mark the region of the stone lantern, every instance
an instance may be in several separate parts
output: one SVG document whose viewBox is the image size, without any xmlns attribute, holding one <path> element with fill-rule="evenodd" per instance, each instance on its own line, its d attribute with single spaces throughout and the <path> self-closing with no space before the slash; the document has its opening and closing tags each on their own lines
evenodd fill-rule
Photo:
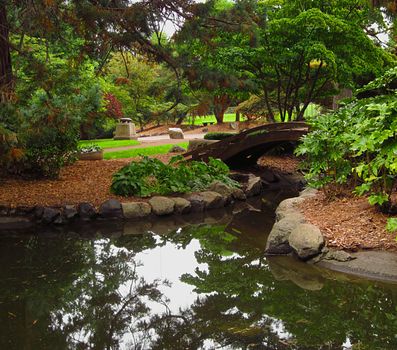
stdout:
<svg viewBox="0 0 397 350">
<path fill-rule="evenodd" d="M 121 118 L 119 123 L 117 124 L 115 134 L 113 139 L 116 140 L 136 140 L 137 136 L 136 132 L 135 125 L 130 118 Z"/>
</svg>

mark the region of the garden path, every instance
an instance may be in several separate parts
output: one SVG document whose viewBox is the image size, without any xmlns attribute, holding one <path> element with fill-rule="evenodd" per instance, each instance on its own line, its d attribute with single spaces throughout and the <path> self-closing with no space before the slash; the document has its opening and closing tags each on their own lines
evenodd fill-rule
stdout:
<svg viewBox="0 0 397 350">
<path fill-rule="evenodd" d="M 185 139 L 170 139 L 168 135 L 151 136 L 143 137 L 139 137 L 138 140 L 141 143 L 138 145 L 136 145 L 121 147 L 104 149 L 104 153 L 133 149 L 146 148 L 146 147 L 163 145 L 170 144 L 178 144 L 187 140 L 196 139 L 203 139 L 205 134 L 206 133 L 200 133 L 196 134 L 185 134 Z"/>
</svg>

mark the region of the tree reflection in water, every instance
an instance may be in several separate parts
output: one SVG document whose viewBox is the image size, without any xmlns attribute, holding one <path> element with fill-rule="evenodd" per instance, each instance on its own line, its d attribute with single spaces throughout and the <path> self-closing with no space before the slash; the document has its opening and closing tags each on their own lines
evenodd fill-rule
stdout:
<svg viewBox="0 0 397 350">
<path fill-rule="evenodd" d="M 87 270 L 75 280 L 66 297 L 69 302 L 64 304 L 62 308 L 56 311 L 53 316 L 56 325 L 69 335 L 69 344 L 80 348 L 105 349 L 111 349 L 118 348 L 121 340 L 128 341 L 131 347 L 134 343 L 142 347 L 148 335 L 140 331 L 143 320 L 150 315 L 151 310 L 147 303 L 148 301 L 166 304 L 167 301 L 159 290 L 159 285 L 167 282 L 156 280 L 149 283 L 137 273 L 139 263 L 134 259 L 135 253 L 125 249 L 115 247 L 110 240 L 103 240 L 92 241 Z M 130 339 L 125 336 L 129 333 Z"/>
<path fill-rule="evenodd" d="M 396 326 L 397 295 L 396 288 L 368 282 L 352 283 L 346 280 L 329 280 L 307 265 L 286 265 L 283 259 L 266 260 L 263 255 L 265 240 L 260 232 L 244 232 L 233 223 L 228 226 L 195 226 L 163 236 L 151 234 L 114 238 L 82 239 L 59 237 L 53 239 L 33 237 L 17 238 L 0 237 L 0 296 L 0 349 L 211 349 L 215 348 L 236 349 L 341 349 L 347 338 L 358 349 L 397 349 Z M 166 250 L 178 259 L 180 252 L 188 252 L 197 264 L 191 267 L 183 260 L 178 263 L 185 272 L 171 281 L 174 288 L 180 288 L 184 283 L 194 287 L 194 295 L 188 304 L 175 308 L 172 301 L 167 299 L 170 283 L 148 275 L 138 261 L 144 256 L 153 260 L 153 252 Z"/>
<path fill-rule="evenodd" d="M 340 280 L 329 280 L 305 264 L 299 266 L 297 262 L 283 269 L 283 261 L 268 261 L 263 258 L 263 249 L 250 246 L 252 238 L 226 228 L 223 232 L 221 227 L 204 227 L 186 230 L 184 234 L 165 237 L 176 244 L 179 240 L 185 245 L 189 244 L 187 237 L 199 238 L 202 249 L 195 253 L 198 262 L 206 264 L 206 268 L 181 276 L 183 281 L 194 286 L 197 294 L 206 296 L 199 299 L 189 308 L 182 310 L 179 319 L 156 315 L 152 317 L 151 324 L 160 337 L 149 347 L 155 349 L 190 348 L 198 348 L 204 344 L 206 339 L 211 339 L 220 347 L 242 349 L 342 349 L 347 339 L 354 349 L 397 349 L 397 288 L 364 281 L 352 283 L 345 278 Z"/>
</svg>

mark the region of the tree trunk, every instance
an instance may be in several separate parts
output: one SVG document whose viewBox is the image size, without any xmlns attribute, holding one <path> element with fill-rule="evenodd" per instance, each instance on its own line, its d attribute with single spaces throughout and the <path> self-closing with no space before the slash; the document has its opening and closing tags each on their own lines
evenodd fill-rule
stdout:
<svg viewBox="0 0 397 350">
<path fill-rule="evenodd" d="M 230 105 L 230 101 L 229 96 L 225 95 L 220 95 L 222 96 L 214 96 L 213 101 L 215 118 L 216 118 L 218 124 L 224 123 L 223 122 L 224 118 L 224 114 L 229 106 Z"/>
<path fill-rule="evenodd" d="M 177 118 L 178 118 L 176 124 L 177 125 L 181 125 L 185 118 L 186 118 L 187 114 L 187 112 L 182 112 L 184 113 L 180 113 Z"/>
<path fill-rule="evenodd" d="M 9 41 L 9 28 L 7 20 L 7 15 L 6 8 L 4 4 L 0 4 L 0 103 L 4 103 L 10 101 L 12 98 L 14 88 L 12 72 L 12 68 Z"/>
</svg>

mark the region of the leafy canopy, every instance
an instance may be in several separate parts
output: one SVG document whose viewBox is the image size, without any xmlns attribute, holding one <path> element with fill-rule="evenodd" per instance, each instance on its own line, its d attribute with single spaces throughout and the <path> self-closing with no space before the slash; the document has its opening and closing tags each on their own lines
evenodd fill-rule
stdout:
<svg viewBox="0 0 397 350">
<path fill-rule="evenodd" d="M 333 94 L 341 87 L 355 88 L 358 77 L 366 79 L 380 75 L 394 59 L 378 46 L 366 35 L 364 28 L 370 25 L 369 14 L 370 10 L 366 1 L 357 1 L 353 2 L 338 0 L 325 3 L 321 1 L 255 1 L 243 0 L 221 9 L 215 5 L 213 10 L 186 22 L 177 39 L 181 49 L 180 57 L 191 57 L 187 64 L 187 76 L 191 84 L 204 87 L 216 93 L 217 88 L 226 93 L 250 92 L 261 96 L 264 100 L 270 121 L 278 114 L 284 122 L 293 118 L 302 119 L 305 111 L 310 103 Z"/>
</svg>

